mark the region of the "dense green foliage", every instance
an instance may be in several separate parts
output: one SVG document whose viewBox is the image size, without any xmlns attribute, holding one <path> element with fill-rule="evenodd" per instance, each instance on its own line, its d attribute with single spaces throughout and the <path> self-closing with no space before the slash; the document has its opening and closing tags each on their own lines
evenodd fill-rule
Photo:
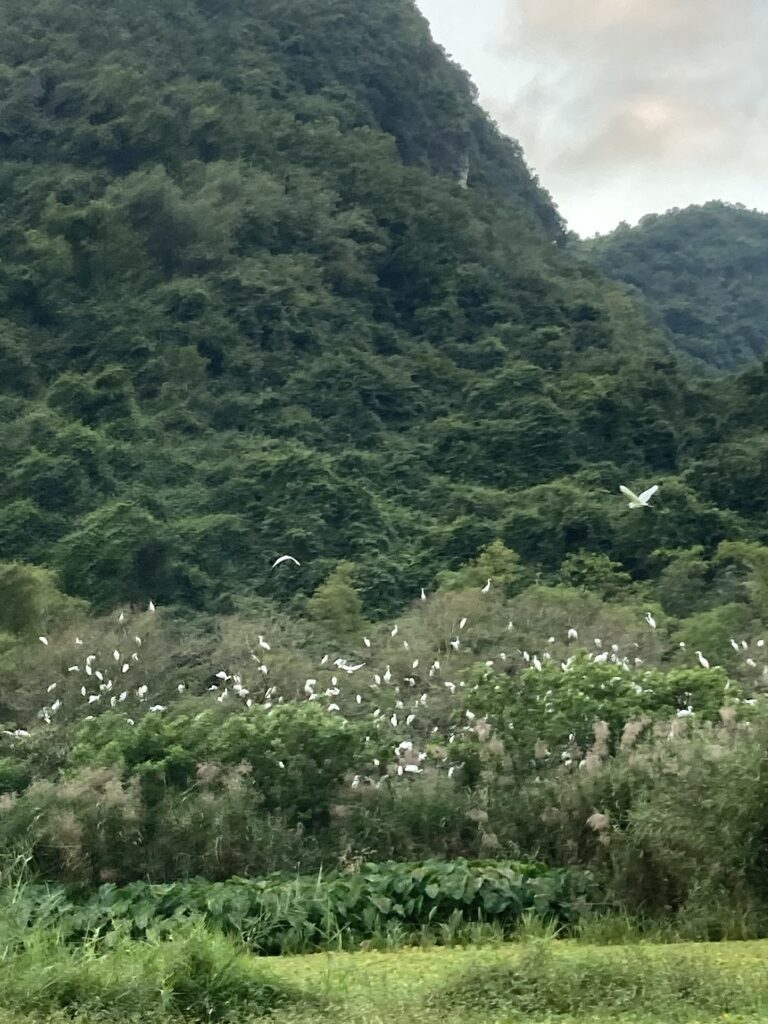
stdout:
<svg viewBox="0 0 768 1024">
<path fill-rule="evenodd" d="M 624 224 L 611 233 L 582 243 L 581 250 L 602 273 L 629 286 L 631 295 L 639 296 L 652 320 L 663 329 L 673 349 L 701 368 L 719 371 L 733 371 L 763 360 L 768 352 L 768 215 L 736 205 L 713 202 L 704 205 L 672 210 L 663 215 L 648 215 L 634 229 Z"/>
<path fill-rule="evenodd" d="M 231 1022 L 269 1017 L 277 1008 L 321 1006 L 323 1002 L 274 977 L 260 964 L 256 964 L 241 946 L 195 922 L 161 942 L 137 943 L 122 935 L 111 934 L 108 944 L 92 940 L 80 945 L 66 943 L 55 929 L 3 927 L 4 937 L 18 940 L 9 946 L 6 942 L 0 955 L 0 982 L 4 996 L 4 1007 L 31 1014 L 27 1019 L 43 1020 L 59 1012 L 67 1019 L 83 1020 L 82 1015 L 94 1014 L 97 1018 L 154 1020 Z"/>
<path fill-rule="evenodd" d="M 0 557 L 55 569 L 65 593 L 87 599 L 99 610 L 148 599 L 217 611 L 254 608 L 267 596 L 297 611 L 342 562 L 369 615 L 389 613 L 446 572 L 458 572 L 498 537 L 521 556 L 520 582 L 556 577 L 565 559 L 593 555 L 614 562 L 613 587 L 660 575 L 679 554 L 700 545 L 704 573 L 721 539 L 765 540 L 762 414 L 763 371 L 716 393 L 687 379 L 635 305 L 564 249 L 562 225 L 550 200 L 530 176 L 517 145 L 501 136 L 477 106 L 468 78 L 434 44 L 410 0 L 225 2 L 84 0 L 75 5 L 9 0 L 0 11 L 2 250 L 0 285 Z M 615 496 L 618 483 L 652 478 L 663 480 L 663 516 L 639 521 Z M 286 550 L 303 562 L 271 574 L 270 561 Z M 313 609 L 333 622 L 324 590 Z"/>
<path fill-rule="evenodd" d="M 468 80 L 429 39 L 425 23 L 406 0 L 367 4 L 333 3 L 105 3 L 95 0 L 61 9 L 47 2 L 5 4 L 0 15 L 0 94 L 3 106 L 1 327 L 0 547 L 7 557 L 57 566 L 67 589 L 103 607 L 152 595 L 200 605 L 264 590 L 270 558 L 285 546 L 307 562 L 298 589 L 311 590 L 343 554 L 367 560 L 367 594 L 383 606 L 404 596 L 393 566 L 428 576 L 447 558 L 436 535 L 435 498 L 448 464 L 467 455 L 447 452 L 453 417 L 484 366 L 504 363 L 516 333 L 539 327 L 556 339 L 589 319 L 590 283 L 549 287 L 549 277 L 567 277 L 543 239 L 561 237 L 560 221 L 547 196 L 532 181 L 516 145 L 500 136 L 475 104 Z M 561 418 L 545 398 L 535 398 L 530 412 L 556 442 Z M 459 422 L 472 452 L 489 429 Z M 475 188 L 466 194 L 453 180 L 467 158 Z M 533 323 L 527 309 L 547 296 Z M 417 480 L 434 493 L 417 499 Z M 522 440 L 521 425 L 506 431 Z"/>
<path fill-rule="evenodd" d="M 264 955 L 291 954 L 331 948 L 356 948 L 386 935 L 408 939 L 429 934 L 437 943 L 475 923 L 494 925 L 500 934 L 513 935 L 526 913 L 565 927 L 575 925 L 587 911 L 595 891 L 589 877 L 577 871 L 547 870 L 542 866 L 454 860 L 446 862 L 367 864 L 357 872 L 304 877 L 276 876 L 256 881 L 236 878 L 213 884 L 200 880 L 161 886 L 135 882 L 120 889 L 108 884 L 87 895 L 61 888 L 26 886 L 22 905 L 16 897 L 3 903 L 3 912 L 16 919 L 23 917 L 56 930 L 68 942 L 81 942 L 89 935 L 129 934 L 135 939 L 155 939 L 182 931 L 194 920 L 203 920 L 211 930 L 223 932 L 243 942 L 251 951 Z"/>
<path fill-rule="evenodd" d="M 79 618 L 39 639 L 9 638 L 2 658 L 4 727 L 0 737 L 0 867 L 20 855 L 38 878 L 93 887 L 141 883 L 137 888 L 102 890 L 118 907 L 143 902 L 148 921 L 167 894 L 169 916 L 184 906 L 211 914 L 212 883 L 247 877 L 233 904 L 251 921 L 266 920 L 265 945 L 322 944 L 333 908 L 334 932 L 411 935 L 431 922 L 442 927 L 460 907 L 444 899 L 443 868 L 431 864 L 429 881 L 391 866 L 381 873 L 368 863 L 466 859 L 546 863 L 557 890 L 536 894 L 537 877 L 494 915 L 481 890 L 479 913 L 514 920 L 531 904 L 565 920 L 579 900 L 556 895 L 585 869 L 594 879 L 597 904 L 675 921 L 695 936 L 762 935 L 768 930 L 766 764 L 768 651 L 761 633 L 765 605 L 764 548 L 729 544 L 717 555 L 725 573 L 743 558 L 741 600 L 681 619 L 604 598 L 590 589 L 534 586 L 508 598 L 501 588 L 446 588 L 417 601 L 399 620 L 335 642 L 319 625 L 270 612 L 261 617 L 177 620 L 165 612 L 115 612 L 105 619 Z M 497 546 L 491 556 L 509 568 L 517 563 Z M 145 883 L 174 883 L 167 889 L 147 889 Z M 276 881 L 252 882 L 278 872 Z"/>
</svg>

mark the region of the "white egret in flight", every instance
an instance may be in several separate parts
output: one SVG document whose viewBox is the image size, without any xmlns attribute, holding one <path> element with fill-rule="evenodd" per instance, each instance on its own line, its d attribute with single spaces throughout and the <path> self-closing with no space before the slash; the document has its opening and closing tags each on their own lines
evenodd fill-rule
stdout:
<svg viewBox="0 0 768 1024">
<path fill-rule="evenodd" d="M 273 569 L 282 563 L 287 562 L 291 562 L 297 566 L 300 566 L 301 564 L 297 559 L 290 555 L 285 554 L 278 557 L 272 565 Z"/>
<path fill-rule="evenodd" d="M 619 489 L 622 494 L 629 499 L 629 508 L 635 508 L 648 507 L 651 499 L 659 489 L 659 485 L 654 485 L 638 495 L 624 485 L 620 485 Z"/>
</svg>

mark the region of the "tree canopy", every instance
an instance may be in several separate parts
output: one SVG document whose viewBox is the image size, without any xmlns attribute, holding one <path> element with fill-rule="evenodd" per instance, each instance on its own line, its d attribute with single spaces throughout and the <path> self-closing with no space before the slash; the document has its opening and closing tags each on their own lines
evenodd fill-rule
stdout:
<svg viewBox="0 0 768 1024">
<path fill-rule="evenodd" d="M 581 243 L 582 253 L 604 274 L 627 285 L 631 294 L 639 297 L 652 320 L 663 330 L 672 348 L 700 370 L 734 371 L 763 359 L 768 351 L 768 300 L 765 293 L 768 280 L 768 215 L 734 204 L 711 202 L 704 205 L 672 210 L 663 215 L 648 215 L 634 228 L 624 224 L 609 234 Z"/>
</svg>

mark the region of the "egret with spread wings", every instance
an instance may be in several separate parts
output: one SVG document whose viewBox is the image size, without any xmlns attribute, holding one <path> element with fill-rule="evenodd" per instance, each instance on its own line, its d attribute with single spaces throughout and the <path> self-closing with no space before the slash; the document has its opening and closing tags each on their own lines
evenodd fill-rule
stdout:
<svg viewBox="0 0 768 1024">
<path fill-rule="evenodd" d="M 297 559 L 290 555 L 282 555 L 278 557 L 272 565 L 273 569 L 279 565 L 283 563 L 288 562 L 292 563 L 299 567 L 301 563 Z"/>
<path fill-rule="evenodd" d="M 619 490 L 622 494 L 629 499 L 629 508 L 637 508 L 648 507 L 652 498 L 659 489 L 659 485 L 654 485 L 638 495 L 628 488 L 620 484 Z"/>
</svg>

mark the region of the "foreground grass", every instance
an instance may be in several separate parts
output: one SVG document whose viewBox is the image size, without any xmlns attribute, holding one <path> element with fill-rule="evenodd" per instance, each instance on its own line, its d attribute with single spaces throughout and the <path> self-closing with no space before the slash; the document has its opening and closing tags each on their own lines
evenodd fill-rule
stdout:
<svg viewBox="0 0 768 1024">
<path fill-rule="evenodd" d="M 292 1004 L 262 1007 L 274 1024 L 452 1024 L 545 1024 L 578 1024 L 622 1021 L 628 1024 L 666 1024 L 675 1020 L 691 1024 L 747 1024 L 768 1019 L 768 942 L 663 945 L 640 944 L 608 947 L 538 940 L 523 943 L 467 948 L 402 949 L 396 952 L 331 953 L 251 961 L 255 978 L 266 968 L 279 989 L 299 996 Z M 75 1011 L 0 1013 L 2 1024 L 56 1024 L 64 1020 L 95 1024 L 110 1020 L 118 1024 L 146 1024 L 177 1019 L 173 1009 L 151 1014 L 132 1012 L 119 1002 Z M 239 1003 L 231 1019 L 242 1023 L 263 1020 L 258 1007 Z"/>
<path fill-rule="evenodd" d="M 739 1024 L 768 1019 L 768 981 L 765 970 L 768 942 L 597 947 L 565 942 L 537 942 L 462 949 L 406 949 L 393 953 L 326 954 L 282 959 L 274 967 L 278 978 L 341 1002 L 331 1017 L 340 1024 L 390 1024 L 394 1021 L 423 1024 L 510 1024 L 517 1020 L 571 1024 L 618 1020 L 656 1024 L 673 1020 Z M 555 960 L 555 985 L 596 972 L 605 1004 L 576 1016 L 549 1011 L 524 1013 L 512 1005 L 491 1007 L 499 993 L 490 991 L 489 979 L 513 973 L 536 945 Z M 628 959 L 638 961 L 638 995 L 642 973 L 646 975 L 646 997 L 664 991 L 663 978 L 692 967 L 726 982 L 732 996 L 736 994 L 746 1012 L 730 1012 L 717 1004 L 704 1014 L 696 1006 L 649 1005 L 638 997 L 636 1009 L 628 1010 L 625 998 L 620 1018 L 617 1014 L 618 991 L 610 992 L 611 972 L 604 970 Z M 276 1017 L 284 1024 L 313 1024 L 321 1019 L 315 1015 L 288 1013 Z M 482 979 L 487 999 L 475 991 L 449 1005 L 462 988 L 470 989 L 472 979 Z"/>
</svg>

